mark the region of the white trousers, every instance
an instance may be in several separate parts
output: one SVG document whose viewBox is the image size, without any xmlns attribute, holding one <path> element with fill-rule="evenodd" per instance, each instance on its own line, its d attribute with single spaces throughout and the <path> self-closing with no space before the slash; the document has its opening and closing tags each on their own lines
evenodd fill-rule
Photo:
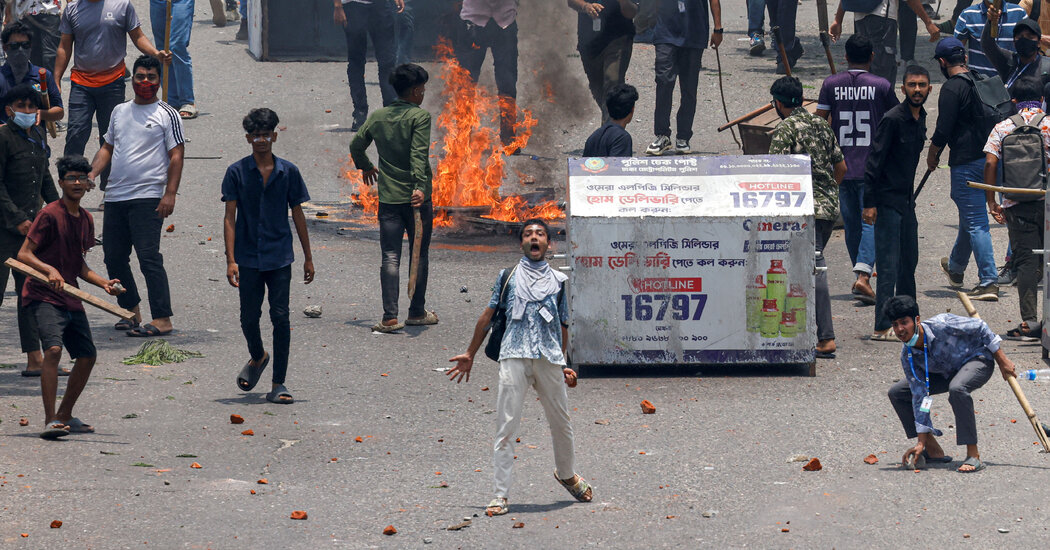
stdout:
<svg viewBox="0 0 1050 550">
<path fill-rule="evenodd" d="M 551 431 L 557 476 L 561 479 L 570 479 L 575 475 L 574 464 L 573 432 L 570 423 L 567 394 L 562 367 L 551 363 L 544 358 L 534 359 L 505 359 L 500 361 L 497 406 L 497 435 L 495 440 L 493 457 L 495 496 L 508 498 L 513 475 L 514 453 L 514 444 L 519 429 L 525 395 L 529 386 L 536 389 Z"/>
</svg>

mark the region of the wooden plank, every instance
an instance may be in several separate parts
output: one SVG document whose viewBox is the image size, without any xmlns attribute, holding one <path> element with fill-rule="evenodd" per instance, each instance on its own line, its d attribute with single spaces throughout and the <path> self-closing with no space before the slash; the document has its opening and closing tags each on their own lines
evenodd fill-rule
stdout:
<svg viewBox="0 0 1050 550">
<path fill-rule="evenodd" d="M 1041 189 L 1017 188 L 995 186 L 977 182 L 969 181 L 968 186 L 970 187 L 983 190 L 1004 193 L 1034 195 L 1045 196 L 1046 191 Z"/>
<path fill-rule="evenodd" d="M 62 292 L 74 297 L 86 303 L 118 317 L 122 319 L 132 319 L 136 316 L 133 312 L 112 304 L 67 283 L 63 283 Z M 44 284 L 49 284 L 47 276 L 31 267 L 13 258 L 9 258 L 4 262 L 7 267 L 22 273 Z"/>
</svg>

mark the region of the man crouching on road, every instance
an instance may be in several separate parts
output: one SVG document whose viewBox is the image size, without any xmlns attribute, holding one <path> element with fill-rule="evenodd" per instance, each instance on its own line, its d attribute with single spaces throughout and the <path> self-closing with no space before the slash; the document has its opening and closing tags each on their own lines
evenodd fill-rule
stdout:
<svg viewBox="0 0 1050 550">
<path fill-rule="evenodd" d="M 994 360 L 998 364 L 1003 377 L 1016 376 L 1014 364 L 1000 348 L 1001 338 L 992 332 L 983 320 L 948 314 L 941 314 L 920 322 L 918 306 L 910 296 L 895 296 L 886 303 L 886 314 L 898 339 L 905 343 L 901 358 L 905 378 L 891 387 L 888 395 L 909 439 L 917 437 L 918 443 L 904 454 L 902 461 L 907 467 L 913 460 L 917 468 L 927 462 L 950 463 L 952 458 L 947 456 L 935 438 L 943 433 L 933 427 L 930 413 L 934 395 L 947 393 L 955 417 L 957 444 L 967 446 L 967 458 L 957 470 L 963 474 L 984 470 L 977 447 L 976 422 L 971 392 L 983 386 L 992 376 Z"/>
<path fill-rule="evenodd" d="M 450 379 L 469 381 L 475 355 L 481 345 L 498 310 L 506 318 L 506 329 L 501 341 L 499 357 L 499 391 L 497 399 L 497 434 L 494 447 L 495 498 L 488 504 L 486 512 L 490 515 L 501 515 L 509 512 L 508 499 L 514 461 L 514 444 L 520 422 L 526 390 L 530 386 L 535 387 L 551 430 L 556 466 L 555 477 L 580 502 L 591 502 L 593 493 L 588 483 L 574 471 L 574 440 L 570 422 L 566 387 L 576 387 L 576 373 L 566 366 L 564 351 L 567 341 L 568 310 L 564 290 L 565 275 L 553 269 L 544 259 L 548 248 L 549 227 L 542 219 L 526 220 L 519 236 L 524 256 L 515 266 L 501 271 L 488 306 L 478 320 L 467 352 L 449 360 L 457 364 L 448 371 Z"/>
</svg>

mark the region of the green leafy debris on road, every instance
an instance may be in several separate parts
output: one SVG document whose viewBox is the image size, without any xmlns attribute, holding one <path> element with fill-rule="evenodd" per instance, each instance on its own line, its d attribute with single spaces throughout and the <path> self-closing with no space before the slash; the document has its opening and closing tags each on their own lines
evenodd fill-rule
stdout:
<svg viewBox="0 0 1050 550">
<path fill-rule="evenodd" d="M 263 414 L 266 415 L 272 416 L 276 416 L 275 413 L 273 413 L 269 411 L 264 411 Z"/>
<path fill-rule="evenodd" d="M 198 456 L 194 454 L 187 454 L 183 453 L 185 454 L 180 454 L 176 455 L 176 458 L 197 458 Z"/>
<path fill-rule="evenodd" d="M 12 369 L 17 367 L 17 365 L 15 364 L 0 363 L 0 369 Z"/>
<path fill-rule="evenodd" d="M 123 364 L 127 365 L 148 364 L 146 365 L 157 366 L 169 363 L 180 363 L 189 358 L 198 358 L 204 355 L 198 352 L 180 349 L 176 348 L 163 339 L 157 339 L 143 344 L 136 354 L 123 360 Z"/>
<path fill-rule="evenodd" d="M 100 451 L 100 454 L 107 455 L 117 455 L 120 453 L 108 451 Z"/>
<path fill-rule="evenodd" d="M 135 413 L 130 413 L 125 415 L 121 418 L 127 419 L 131 419 L 138 418 L 138 415 Z"/>
<path fill-rule="evenodd" d="M 137 462 L 132 464 L 132 466 L 139 467 L 147 467 L 151 468 L 155 466 L 152 464 L 141 462 Z"/>
</svg>

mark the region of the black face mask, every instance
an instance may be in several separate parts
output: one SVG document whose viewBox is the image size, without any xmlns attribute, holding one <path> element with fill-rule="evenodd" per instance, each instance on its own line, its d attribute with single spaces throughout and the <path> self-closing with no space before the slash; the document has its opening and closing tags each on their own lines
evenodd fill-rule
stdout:
<svg viewBox="0 0 1050 550">
<path fill-rule="evenodd" d="M 1038 51 L 1039 43 L 1036 39 L 1023 38 L 1016 38 L 1014 41 L 1015 48 L 1018 54 L 1022 57 L 1029 57 Z"/>
</svg>

